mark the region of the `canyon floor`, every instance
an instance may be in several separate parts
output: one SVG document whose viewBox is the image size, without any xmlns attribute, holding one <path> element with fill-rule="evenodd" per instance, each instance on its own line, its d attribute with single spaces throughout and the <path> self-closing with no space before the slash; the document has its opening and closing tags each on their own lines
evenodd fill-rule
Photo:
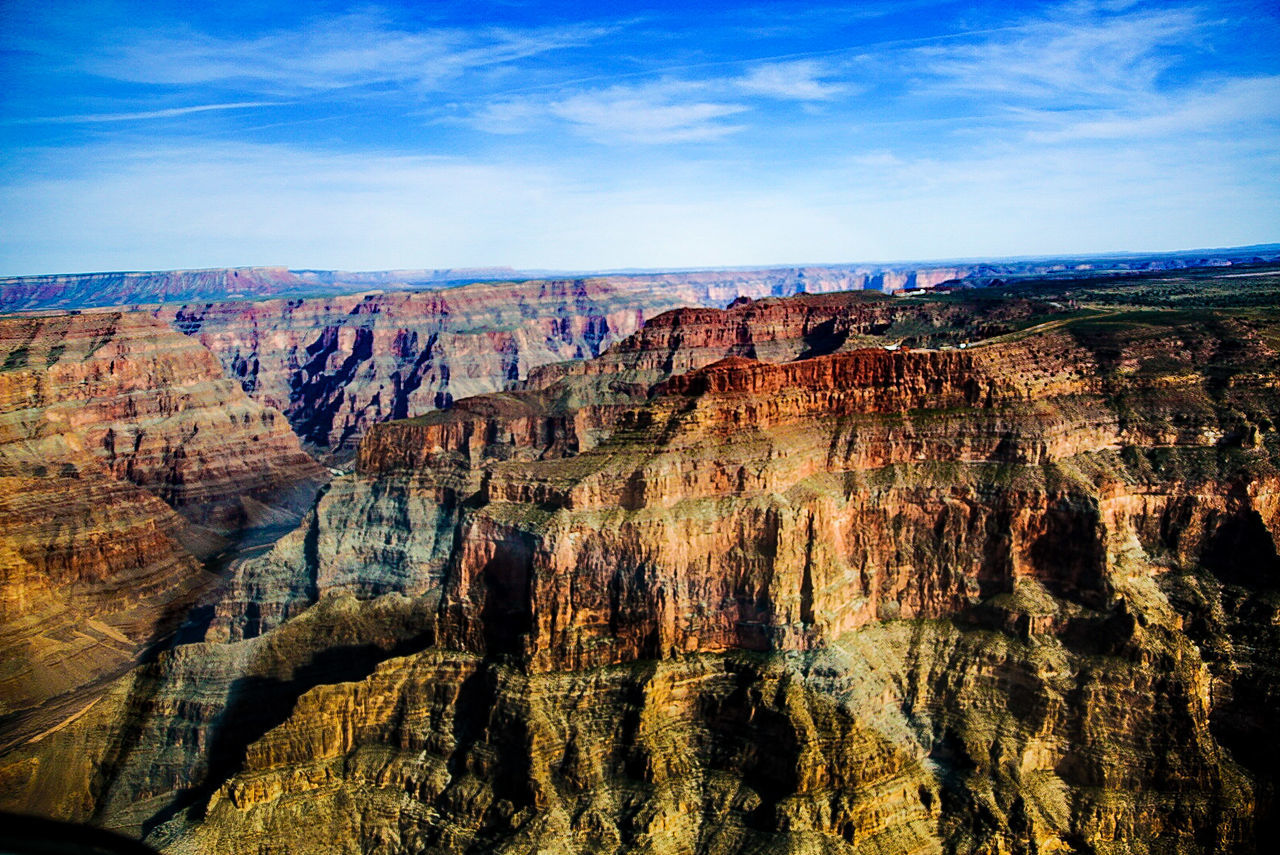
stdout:
<svg viewBox="0 0 1280 855">
<path fill-rule="evenodd" d="M 282 296 L 0 316 L 0 810 L 95 825 L 174 853 L 1153 853 L 1264 852 L 1277 834 L 1280 645 L 1280 265 L 1238 264 L 1180 270 L 1025 276 L 984 287 L 893 297 L 867 290 L 767 296 L 722 299 L 718 283 L 582 280 L 471 285 L 435 291 Z"/>
</svg>

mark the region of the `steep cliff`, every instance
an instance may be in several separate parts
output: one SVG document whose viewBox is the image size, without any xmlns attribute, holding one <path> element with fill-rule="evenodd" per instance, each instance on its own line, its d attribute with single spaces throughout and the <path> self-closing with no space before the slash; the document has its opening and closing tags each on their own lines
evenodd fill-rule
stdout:
<svg viewBox="0 0 1280 855">
<path fill-rule="evenodd" d="M 741 304 L 727 315 L 707 309 L 664 315 L 627 346 L 648 353 L 647 360 L 634 360 L 631 351 L 614 351 L 603 361 L 564 366 L 563 360 L 589 360 L 638 329 L 643 320 L 672 307 L 705 304 L 715 289 L 694 279 L 641 287 L 633 279 L 479 284 L 436 292 L 364 294 L 330 298 L 163 307 L 155 314 L 208 347 L 254 399 L 283 411 L 302 439 L 321 452 L 348 455 L 370 425 L 445 408 L 461 398 L 498 390 L 527 378 L 536 386 L 566 371 L 642 370 L 649 380 L 733 353 L 772 359 L 792 358 L 880 340 L 965 340 L 993 334 L 1047 306 L 1026 300 L 991 306 L 924 304 L 891 300 L 877 294 L 851 293 Z M 715 330 L 699 326 L 705 318 L 719 318 Z M 768 295 L 768 282 L 758 288 Z"/>
<path fill-rule="evenodd" d="M 857 334 L 804 343 L 815 303 L 800 299 L 738 325 L 743 309 L 662 318 L 585 370 L 547 371 L 527 389 L 460 402 L 453 410 L 373 427 L 362 442 L 356 472 L 335 480 L 302 527 L 238 569 L 225 594 L 176 647 L 129 675 L 72 724 L 0 756 L 6 804 L 53 811 L 136 833 L 175 852 L 263 851 L 426 852 L 1249 852 L 1275 832 L 1275 759 L 1267 734 L 1276 727 L 1280 505 L 1280 326 L 1274 311 L 1197 313 L 1113 311 L 1058 318 L 958 350 L 858 348 Z"/>
<path fill-rule="evenodd" d="M 303 452 L 283 416 L 250 400 L 202 346 L 142 313 L 103 312 L 0 319 L 0 636 L 0 682 L 6 738 L 12 727 L 30 729 L 90 700 L 84 696 L 64 697 L 35 719 L 18 714 L 119 673 L 162 630 L 176 627 L 197 595 L 215 579 L 201 563 L 250 529 L 295 524 L 326 474 Z"/>
<path fill-rule="evenodd" d="M 448 406 L 455 399 L 495 390 L 525 374 L 531 366 L 553 361 L 594 356 L 611 341 L 634 330 L 644 314 L 672 305 L 673 297 L 624 294 L 597 282 L 536 283 L 477 285 L 437 292 L 358 294 L 333 298 L 163 307 L 155 314 L 181 331 L 194 336 L 220 358 L 226 370 L 257 401 L 282 410 L 303 440 L 324 453 L 353 449 L 368 425 Z"/>
</svg>

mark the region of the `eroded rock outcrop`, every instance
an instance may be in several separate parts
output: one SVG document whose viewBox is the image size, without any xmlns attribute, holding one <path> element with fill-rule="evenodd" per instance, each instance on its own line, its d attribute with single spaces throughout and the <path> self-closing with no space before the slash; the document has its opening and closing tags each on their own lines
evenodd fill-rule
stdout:
<svg viewBox="0 0 1280 855">
<path fill-rule="evenodd" d="M 1280 360 L 1269 314 L 1118 313 L 1065 319 L 959 350 L 859 348 L 856 340 L 806 354 L 791 331 L 746 336 L 787 345 L 740 353 L 741 337 L 717 338 L 731 312 L 698 319 L 699 353 L 673 373 L 652 357 L 681 347 L 629 341 L 608 354 L 608 369 L 549 371 L 523 390 L 469 400 L 446 412 L 374 427 L 362 442 L 356 472 L 335 480 L 302 527 L 241 568 L 193 642 L 163 654 L 66 728 L 0 758 L 0 782 L 20 805 L 57 792 L 58 805 L 178 851 L 523 852 L 533 850 L 636 852 L 1251 852 L 1275 830 L 1275 753 L 1265 735 L 1276 726 L 1280 504 Z"/>
<path fill-rule="evenodd" d="M 303 451 L 282 415 L 249 399 L 202 346 L 142 313 L 103 312 L 0 319 L 0 631 L 3 662 L 0 674 L 6 724 L 28 731 L 42 721 L 52 725 L 93 699 L 71 696 L 30 722 L 20 712 L 118 674 L 161 629 L 176 627 L 195 598 L 214 578 L 201 563 L 250 529 L 294 525 L 326 475 Z"/>
<path fill-rule="evenodd" d="M 560 360 L 590 358 L 619 337 L 634 331 L 645 316 L 680 303 L 679 296 L 627 292 L 596 281 L 478 284 L 439 292 L 357 294 L 328 298 L 163 307 L 155 314 L 200 341 L 220 358 L 227 371 L 255 400 L 283 411 L 303 440 L 322 452 L 350 452 L 369 425 L 449 406 L 456 399 L 497 390 L 526 374 L 532 366 Z"/>
<path fill-rule="evenodd" d="M 871 291 L 752 302 L 749 297 L 767 297 L 783 286 L 768 278 L 730 279 L 690 274 L 671 277 L 638 277 L 487 283 L 430 292 L 376 292 L 318 298 L 172 305 L 155 310 L 155 315 L 202 342 L 254 399 L 284 412 L 302 439 L 322 453 L 349 454 L 370 425 L 445 408 L 466 397 L 500 390 L 527 378 L 535 386 L 566 371 L 632 371 L 652 377 L 684 371 L 726 355 L 753 356 L 777 361 L 885 340 L 977 339 L 992 335 L 1031 313 L 1033 304 L 1025 300 L 980 308 L 960 302 L 950 306 L 895 301 Z M 562 367 L 565 360 L 590 360 L 637 330 L 650 317 L 639 338 L 584 369 Z M 695 309 L 653 317 L 673 307 L 728 303 L 740 294 L 748 295 L 730 313 Z M 814 287 L 831 282 L 814 276 Z"/>
</svg>

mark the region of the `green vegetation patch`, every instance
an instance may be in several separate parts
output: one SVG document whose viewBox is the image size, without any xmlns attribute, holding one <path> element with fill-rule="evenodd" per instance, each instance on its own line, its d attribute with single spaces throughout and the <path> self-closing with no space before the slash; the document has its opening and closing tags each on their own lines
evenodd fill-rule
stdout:
<svg viewBox="0 0 1280 855">
<path fill-rule="evenodd" d="M 27 367 L 29 354 L 29 348 L 25 346 L 18 346 L 9 352 L 0 370 L 7 371 L 21 369 Z"/>
</svg>

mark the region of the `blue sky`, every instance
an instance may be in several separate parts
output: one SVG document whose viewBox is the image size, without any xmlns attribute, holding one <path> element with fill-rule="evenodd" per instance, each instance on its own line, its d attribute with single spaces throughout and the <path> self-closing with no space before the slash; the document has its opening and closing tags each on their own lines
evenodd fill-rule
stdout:
<svg viewBox="0 0 1280 855">
<path fill-rule="evenodd" d="M 1280 6 L 1273 2 L 1028 2 L 714 3 L 440 2 L 432 4 L 0 2 L 0 274 L 267 264 L 342 269 L 508 265 L 524 268 L 589 269 L 870 261 L 1189 248 L 1280 241 Z"/>
</svg>

